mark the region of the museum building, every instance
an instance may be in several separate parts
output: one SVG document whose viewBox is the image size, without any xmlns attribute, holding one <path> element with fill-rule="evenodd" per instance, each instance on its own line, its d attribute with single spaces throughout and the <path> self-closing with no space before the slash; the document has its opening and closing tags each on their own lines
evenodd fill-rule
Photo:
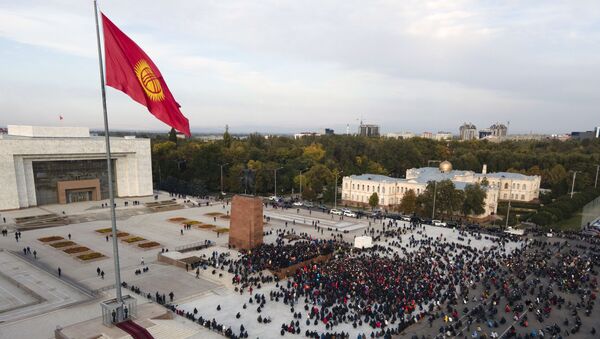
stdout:
<svg viewBox="0 0 600 339">
<path fill-rule="evenodd" d="M 541 180 L 540 176 L 529 176 L 518 173 L 506 172 L 487 173 L 487 165 L 483 166 L 482 173 L 476 173 L 472 171 L 453 170 L 450 162 L 444 161 L 437 167 L 430 167 L 414 168 L 406 170 L 406 178 L 395 178 L 383 175 L 368 174 L 345 176 L 342 183 L 342 199 L 344 204 L 367 206 L 371 195 L 377 192 L 380 207 L 386 207 L 400 204 L 405 193 L 412 189 L 417 196 L 426 191 L 427 183 L 448 180 L 452 181 L 456 188 L 463 190 L 468 185 L 487 181 L 487 185 L 482 186 L 486 191 L 486 198 L 484 202 L 485 213 L 476 217 L 486 217 L 497 213 L 498 201 L 517 201 L 528 202 L 538 200 Z"/>
<path fill-rule="evenodd" d="M 88 127 L 49 127 L 9 125 L 7 134 L 0 135 L 0 204 L 0 210 L 9 210 L 43 205 L 108 199 L 108 182 L 105 141 L 104 137 L 91 136 Z M 132 197 L 153 195 L 150 139 L 127 137 L 110 137 L 115 193 L 116 197 Z"/>
</svg>

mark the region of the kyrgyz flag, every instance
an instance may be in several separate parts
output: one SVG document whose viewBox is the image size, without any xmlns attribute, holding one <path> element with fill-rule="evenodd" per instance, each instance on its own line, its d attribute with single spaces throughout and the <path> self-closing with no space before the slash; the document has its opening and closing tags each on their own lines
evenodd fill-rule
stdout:
<svg viewBox="0 0 600 339">
<path fill-rule="evenodd" d="M 106 71 L 106 84 L 127 94 L 134 100 L 147 107 L 150 112 L 160 120 L 190 137 L 189 120 L 182 114 L 177 103 L 168 88 L 159 70 L 145 52 L 102 13 Z"/>
</svg>

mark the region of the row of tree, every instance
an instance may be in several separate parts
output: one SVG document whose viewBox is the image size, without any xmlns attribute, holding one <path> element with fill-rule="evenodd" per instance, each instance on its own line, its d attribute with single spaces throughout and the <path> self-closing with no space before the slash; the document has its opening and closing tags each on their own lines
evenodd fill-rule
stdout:
<svg viewBox="0 0 600 339">
<path fill-rule="evenodd" d="M 556 140 L 540 141 L 507 141 L 499 143 L 492 143 L 485 141 L 440 141 L 418 138 L 405 140 L 338 135 L 295 139 L 288 137 L 269 137 L 253 134 L 244 139 L 231 137 L 227 133 L 221 141 L 184 140 L 158 138 L 153 140 L 152 148 L 154 181 L 158 183 L 172 177 L 189 182 L 193 179 L 201 179 L 209 191 L 218 192 L 221 188 L 221 165 L 223 165 L 223 190 L 227 192 L 243 192 L 240 177 L 242 169 L 249 168 L 255 171 L 255 189 L 258 194 L 273 194 L 275 184 L 275 169 L 281 168 L 277 173 L 277 194 L 298 192 L 302 186 L 303 194 L 309 199 L 315 199 L 330 190 L 335 184 L 335 176 L 369 173 L 402 177 L 408 168 L 428 166 L 429 160 L 451 160 L 455 169 L 481 171 L 482 164 L 487 164 L 489 172 L 508 171 L 542 176 L 542 188 L 552 189 L 555 198 L 569 191 L 573 171 L 577 171 L 576 191 L 594 185 L 596 164 L 600 163 L 600 140 L 571 141 L 561 142 Z M 331 193 L 325 200 L 333 198 Z"/>
<path fill-rule="evenodd" d="M 421 195 L 417 196 L 414 190 L 410 190 L 403 195 L 400 204 L 393 207 L 397 211 L 409 215 L 414 213 L 424 217 L 430 217 L 434 215 L 440 217 L 452 217 L 460 214 L 464 217 L 482 215 L 485 211 L 486 189 L 478 184 L 468 184 L 463 190 L 457 189 L 452 181 L 448 180 L 437 182 L 429 182 L 425 190 Z M 368 201 L 371 206 L 378 204 L 378 198 L 374 192 L 375 197 Z"/>
<path fill-rule="evenodd" d="M 550 203 L 543 206 L 537 211 L 525 217 L 525 219 L 542 226 L 548 226 L 557 223 L 557 222 L 571 218 L 573 214 L 579 211 L 587 204 L 596 198 L 600 195 L 600 189 L 590 187 L 574 194 L 572 198 L 568 195 L 561 196 Z"/>
</svg>

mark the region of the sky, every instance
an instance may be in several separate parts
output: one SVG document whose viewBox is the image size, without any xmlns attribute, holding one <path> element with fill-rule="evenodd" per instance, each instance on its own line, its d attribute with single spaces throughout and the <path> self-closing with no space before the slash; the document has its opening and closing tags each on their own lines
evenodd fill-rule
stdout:
<svg viewBox="0 0 600 339">
<path fill-rule="evenodd" d="M 100 0 L 100 9 L 153 59 L 188 119 L 193 132 L 218 132 L 227 124 L 232 132 L 289 133 L 333 128 L 343 134 L 348 124 L 354 133 L 360 120 L 380 125 L 383 132 L 457 131 L 462 122 L 470 122 L 483 129 L 496 122 L 510 123 L 510 133 L 562 133 L 600 126 L 600 0 L 482 1 L 377 0 L 263 1 L 184 1 Z M 91 0 L 0 0 L 0 126 L 11 124 L 102 127 L 102 112 L 93 4 Z M 167 126 L 150 115 L 145 108 L 113 88 L 106 89 L 110 125 L 112 129 L 168 130 Z"/>
</svg>

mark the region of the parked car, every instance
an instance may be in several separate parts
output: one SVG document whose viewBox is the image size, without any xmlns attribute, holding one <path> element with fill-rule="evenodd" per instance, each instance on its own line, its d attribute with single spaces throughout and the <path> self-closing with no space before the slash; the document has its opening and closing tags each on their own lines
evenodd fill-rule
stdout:
<svg viewBox="0 0 600 339">
<path fill-rule="evenodd" d="M 354 212 L 350 210 L 345 210 L 343 213 L 344 216 L 348 217 L 352 217 L 356 218 L 357 216 L 358 215 Z"/>
<path fill-rule="evenodd" d="M 372 218 L 379 219 L 383 217 L 383 212 L 379 210 L 375 210 L 377 211 L 372 211 L 369 216 Z"/>
<path fill-rule="evenodd" d="M 336 215 L 341 215 L 344 213 L 340 210 L 336 209 L 332 209 L 328 212 L 331 214 Z"/>
<path fill-rule="evenodd" d="M 460 224 L 456 221 L 447 221 L 446 223 L 448 227 L 458 227 L 459 225 Z"/>
<path fill-rule="evenodd" d="M 402 216 L 401 219 L 402 221 L 406 221 L 410 222 L 411 221 L 411 217 L 409 216 Z"/>
<path fill-rule="evenodd" d="M 312 202 L 303 202 L 303 205 L 308 208 L 312 208 L 314 206 Z"/>
<path fill-rule="evenodd" d="M 278 197 L 276 196 L 270 196 L 268 199 L 268 200 L 273 201 L 278 201 Z"/>
<path fill-rule="evenodd" d="M 386 218 L 389 218 L 395 220 L 401 220 L 402 216 L 402 215 L 395 213 L 388 213 L 387 215 L 386 213 Z"/>
<path fill-rule="evenodd" d="M 422 219 L 416 216 L 412 216 L 410 219 L 410 222 L 413 223 L 421 223 L 424 221 L 420 220 Z"/>
<path fill-rule="evenodd" d="M 299 201 L 297 201 L 293 203 L 293 206 L 299 206 L 297 207 L 303 206 L 303 202 Z"/>
<path fill-rule="evenodd" d="M 446 223 L 440 220 L 431 220 L 431 225 L 436 226 L 446 227 L 447 225 Z"/>
</svg>

